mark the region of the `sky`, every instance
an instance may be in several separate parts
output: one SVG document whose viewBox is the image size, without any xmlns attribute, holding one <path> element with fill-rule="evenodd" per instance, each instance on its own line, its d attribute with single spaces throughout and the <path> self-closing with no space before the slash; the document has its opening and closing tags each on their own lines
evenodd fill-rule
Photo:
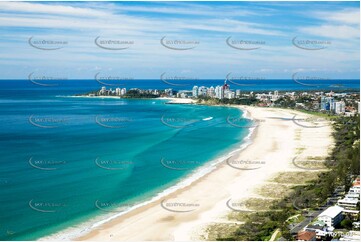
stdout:
<svg viewBox="0 0 361 242">
<path fill-rule="evenodd" d="M 171 77 L 206 79 L 217 79 L 224 78 L 231 73 L 235 78 L 290 79 L 295 73 L 322 78 L 359 79 L 360 73 L 360 30 L 359 2 L 354 2 L 0 2 L 0 79 L 26 79 L 31 75 L 70 79 L 91 79 L 100 72 L 102 76 L 138 79 L 159 79 L 162 74 Z"/>
</svg>

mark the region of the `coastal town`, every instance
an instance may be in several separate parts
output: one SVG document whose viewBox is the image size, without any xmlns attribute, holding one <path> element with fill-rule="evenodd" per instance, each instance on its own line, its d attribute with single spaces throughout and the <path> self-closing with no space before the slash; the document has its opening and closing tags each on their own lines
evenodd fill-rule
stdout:
<svg viewBox="0 0 361 242">
<path fill-rule="evenodd" d="M 100 90 L 84 94 L 80 94 L 79 96 L 101 97 L 106 96 L 111 96 L 123 98 L 158 98 L 156 97 L 190 99 L 199 101 L 206 100 L 204 101 L 214 100 L 216 104 L 240 104 L 257 106 L 262 107 L 275 107 L 290 108 L 348 116 L 352 116 L 360 112 L 360 93 L 353 91 L 318 91 L 273 91 L 266 92 L 254 91 L 245 92 L 240 89 L 232 90 L 226 80 L 223 85 L 218 85 L 214 87 L 199 86 L 195 86 L 190 90 L 174 90 L 171 88 L 161 90 L 155 89 L 146 89 L 132 88 L 128 90 L 123 88 L 107 89 L 104 85 Z"/>
<path fill-rule="evenodd" d="M 124 88 L 107 89 L 104 85 L 100 90 L 81 95 L 79 96 L 100 97 L 141 98 L 166 98 L 173 99 L 170 103 L 181 103 L 173 100 L 193 100 L 192 103 L 203 104 L 241 104 L 262 107 L 274 107 L 289 108 L 340 117 L 353 118 L 360 113 L 360 98 L 359 93 L 351 90 L 333 91 L 328 90 L 320 91 L 278 91 L 276 90 L 268 92 L 232 90 L 226 80 L 222 86 L 209 87 L 201 86 L 195 86 L 190 90 L 174 90 L 170 88 L 161 90 L 155 89 L 146 89 L 132 88 L 128 90 Z M 360 176 L 351 176 L 347 179 L 352 179 L 352 184 L 349 188 L 343 185 L 337 185 L 332 195 L 328 196 L 326 203 L 321 205 L 310 204 L 304 207 L 296 202 L 292 205 L 295 209 L 296 213 L 287 223 L 287 229 L 291 237 L 296 240 L 303 241 L 325 241 L 334 240 L 343 241 L 358 240 L 360 236 Z M 289 239 L 281 237 L 276 239 L 281 241 Z"/>
<path fill-rule="evenodd" d="M 329 198 L 326 204 L 315 211 L 307 213 L 304 217 L 308 217 L 297 225 L 290 225 L 291 232 L 294 237 L 295 238 L 300 241 L 326 241 L 335 240 L 344 241 L 352 241 L 361 239 L 360 238 L 360 177 L 358 177 L 352 182 L 352 186 L 346 192 L 344 187 L 341 186 L 336 188 L 333 197 Z"/>
</svg>

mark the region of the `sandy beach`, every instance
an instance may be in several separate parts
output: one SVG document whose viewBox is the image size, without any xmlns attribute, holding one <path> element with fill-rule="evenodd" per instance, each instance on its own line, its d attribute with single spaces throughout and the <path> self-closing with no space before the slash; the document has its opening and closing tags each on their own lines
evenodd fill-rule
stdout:
<svg viewBox="0 0 361 242">
<path fill-rule="evenodd" d="M 308 171 L 293 164 L 294 158 L 303 159 L 310 157 L 326 157 L 332 147 L 333 141 L 331 137 L 332 128 L 326 122 L 322 125 L 316 124 L 311 120 L 312 116 L 292 110 L 269 108 L 263 108 L 243 106 L 237 106 L 248 112 L 247 116 L 259 121 L 252 138 L 252 143 L 245 149 L 237 153 L 227 162 L 223 162 L 214 170 L 190 185 L 152 203 L 134 210 L 111 221 L 95 229 L 88 234 L 75 240 L 169 240 L 175 241 L 194 240 L 200 240 L 205 238 L 204 230 L 208 225 L 216 223 L 236 223 L 227 219 L 227 216 L 232 210 L 227 206 L 227 200 L 240 200 L 257 196 L 256 192 L 257 188 L 267 185 L 270 179 L 281 172 L 290 171 Z M 167 202 L 197 204 L 190 209 L 186 210 L 182 206 L 174 207 L 169 207 Z M 239 165 L 243 161 L 248 161 L 246 166 L 233 167 L 235 160 Z M 296 115 L 297 119 L 304 120 L 297 123 L 291 119 Z M 255 166 L 251 161 L 262 161 Z"/>
</svg>

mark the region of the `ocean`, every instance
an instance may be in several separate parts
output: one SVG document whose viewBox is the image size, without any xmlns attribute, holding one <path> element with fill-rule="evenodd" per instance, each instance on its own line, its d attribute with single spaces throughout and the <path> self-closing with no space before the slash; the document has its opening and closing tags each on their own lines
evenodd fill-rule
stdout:
<svg viewBox="0 0 361 242">
<path fill-rule="evenodd" d="M 1 123 L 0 134 L 0 240 L 33 240 L 56 233 L 62 238 L 72 235 L 76 235 L 95 224 L 127 211 L 156 197 L 183 186 L 210 170 L 217 160 L 231 151 L 240 148 L 249 133 L 249 129 L 236 127 L 227 123 L 227 117 L 240 118 L 243 112 L 234 108 L 187 105 L 167 105 L 165 100 L 74 98 L 68 97 L 75 94 L 93 90 L 94 86 L 88 85 L 86 81 L 68 82 L 63 86 L 50 87 L 38 86 L 28 81 L 0 81 L 0 119 Z M 236 121 L 248 126 L 252 121 L 247 119 L 240 119 Z M 67 233 L 62 233 L 65 228 Z"/>
<path fill-rule="evenodd" d="M 235 150 L 245 146 L 249 140 L 251 120 L 244 118 L 241 110 L 228 107 L 185 105 L 166 105 L 167 100 L 153 99 L 120 99 L 76 98 L 69 96 L 100 89 L 101 84 L 93 80 L 69 80 L 51 83 L 56 85 L 37 85 L 27 80 L 1 80 L 0 85 L 0 148 L 0 240 L 33 240 L 56 234 L 58 239 L 69 239 L 88 230 L 92 227 L 188 184 L 213 169 L 215 164 Z M 158 80 L 127 80 L 122 87 L 130 88 L 155 89 L 172 88 L 176 90 L 190 89 L 194 85 L 214 86 L 223 84 L 223 80 L 210 80 L 199 83 L 188 82 L 186 86 L 172 86 Z M 300 85 L 290 80 L 276 80 L 265 83 L 257 82 L 252 86 L 239 86 L 243 91 L 260 90 L 308 90 L 314 87 Z M 333 82 L 348 89 L 359 91 L 359 80 L 345 80 Z M 242 125 L 232 125 L 227 120 L 230 116 L 234 122 Z M 336 86 L 324 85 L 330 89 Z M 231 84 L 231 89 L 239 89 Z"/>
</svg>

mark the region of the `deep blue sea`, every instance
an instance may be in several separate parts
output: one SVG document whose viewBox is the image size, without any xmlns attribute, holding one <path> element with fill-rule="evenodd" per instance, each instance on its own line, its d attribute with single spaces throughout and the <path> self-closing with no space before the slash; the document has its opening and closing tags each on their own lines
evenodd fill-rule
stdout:
<svg viewBox="0 0 361 242">
<path fill-rule="evenodd" d="M 242 112 L 235 108 L 188 105 L 168 105 L 165 100 L 74 98 L 68 96 L 100 89 L 101 85 L 93 80 L 71 80 L 56 82 L 56 86 L 42 86 L 36 85 L 27 80 L 1 80 L 0 85 L 0 229 L 0 240 L 31 240 L 43 237 L 65 229 L 74 228 L 73 232 L 78 232 L 94 223 L 123 212 L 160 194 L 167 189 L 173 188 L 183 180 L 200 172 L 200 168 L 205 169 L 219 158 L 240 147 L 249 133 L 249 129 L 236 127 L 227 123 L 227 117 L 241 118 Z M 176 90 L 189 89 L 194 85 L 214 86 L 223 84 L 223 80 L 212 80 L 186 83 L 189 86 L 171 86 L 158 80 L 128 80 L 122 87 L 130 88 L 157 89 L 172 88 Z M 253 86 L 231 86 L 231 89 L 239 89 L 247 91 L 300 90 L 308 90 L 316 88 L 297 84 L 291 80 L 274 80 L 265 83 L 265 81 L 255 82 Z M 343 80 L 322 86 L 334 90 L 330 85 L 341 85 L 345 88 L 359 91 L 359 80 Z M 241 124 L 250 124 L 251 120 L 239 119 Z"/>
<path fill-rule="evenodd" d="M 235 127 L 226 122 L 227 117 L 241 117 L 241 111 L 233 108 L 189 105 L 167 105 L 165 100 L 73 98 L 68 96 L 100 88 L 99 84 L 94 84 L 90 81 L 68 81 L 53 87 L 38 86 L 28 81 L 0 81 L 0 204 L 0 240 L 33 240 L 78 225 L 78 231 L 93 223 L 127 210 L 137 204 L 144 202 L 181 182 L 185 178 L 194 175 L 199 166 L 203 169 L 220 157 L 239 147 L 250 130 Z M 246 124 L 252 122 L 245 119 L 238 121 Z"/>
</svg>

